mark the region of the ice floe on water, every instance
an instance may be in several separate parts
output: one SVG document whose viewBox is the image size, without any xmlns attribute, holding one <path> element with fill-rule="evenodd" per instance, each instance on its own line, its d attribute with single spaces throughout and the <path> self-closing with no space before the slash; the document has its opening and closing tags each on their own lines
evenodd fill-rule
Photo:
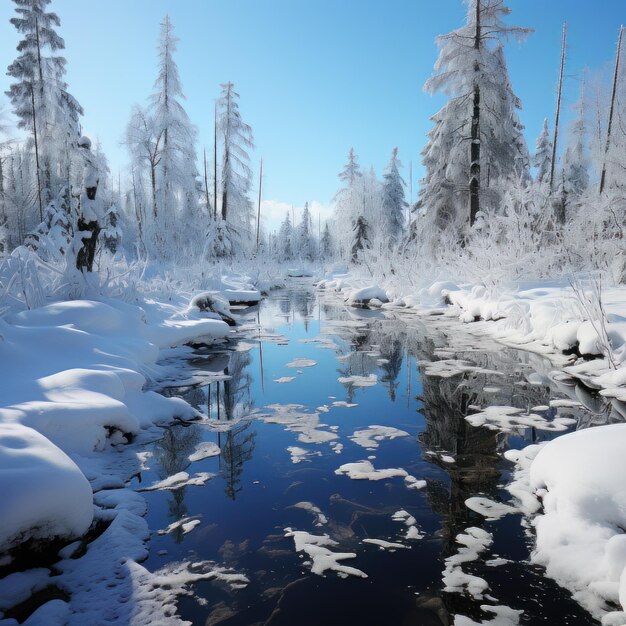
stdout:
<svg viewBox="0 0 626 626">
<path fill-rule="evenodd" d="M 328 426 L 320 422 L 318 412 L 309 412 L 307 408 L 303 405 L 297 404 L 274 404 L 264 407 L 272 412 L 269 413 L 263 412 L 255 414 L 257 418 L 262 420 L 267 423 L 281 425 L 288 431 L 298 433 L 298 440 L 302 443 L 315 444 L 326 443 L 338 438 L 338 434 L 322 429 Z"/>
<path fill-rule="evenodd" d="M 339 576 L 344 578 L 350 575 L 363 578 L 367 578 L 367 574 L 356 568 L 344 565 L 338 562 L 348 559 L 356 558 L 356 553 L 333 552 L 328 548 L 339 545 L 338 542 L 330 538 L 328 534 L 317 536 L 304 531 L 293 530 L 290 528 L 285 528 L 285 536 L 293 538 L 296 552 L 303 552 L 309 557 L 310 561 L 306 561 L 304 565 L 309 565 L 312 573 L 323 576 L 326 571 L 335 571 Z"/>
<path fill-rule="evenodd" d="M 499 519 L 504 516 L 513 513 L 519 512 L 519 509 L 510 505 L 492 500 L 485 497 L 476 496 L 465 499 L 465 505 L 471 510 L 478 513 L 483 516 L 489 521 L 493 521 Z"/>
<path fill-rule="evenodd" d="M 411 475 L 408 475 L 404 477 L 406 487 L 410 489 L 415 489 L 417 490 L 422 489 L 427 486 L 426 480 L 420 480 L 415 477 Z"/>
<path fill-rule="evenodd" d="M 364 429 L 355 431 L 349 438 L 356 444 L 366 449 L 371 450 L 378 448 L 380 442 L 387 440 L 391 440 L 400 437 L 410 436 L 407 432 L 396 428 L 388 426 L 371 425 Z"/>
<path fill-rule="evenodd" d="M 288 383 L 293 381 L 297 377 L 281 377 L 279 378 L 274 380 L 273 382 L 277 383 L 282 384 Z"/>
<path fill-rule="evenodd" d="M 307 460 L 314 456 L 321 456 L 321 452 L 319 451 L 308 450 L 297 446 L 291 446 L 286 449 L 290 455 L 292 463 L 297 464 Z"/>
<path fill-rule="evenodd" d="M 174 491 L 187 486 L 199 486 L 203 485 L 216 475 L 208 472 L 199 472 L 193 475 L 191 475 L 184 471 L 182 471 L 167 477 L 160 481 L 156 482 L 149 486 L 144 487 L 137 489 L 141 491 L 168 490 Z"/>
<path fill-rule="evenodd" d="M 318 364 L 315 360 L 307 358 L 297 358 L 287 364 L 287 367 L 294 368 L 299 368 L 312 367 Z"/>
<path fill-rule="evenodd" d="M 465 418 L 470 424 L 476 427 L 483 426 L 491 430 L 512 433 L 528 428 L 534 428 L 538 430 L 561 432 L 567 430 L 571 425 L 577 423 L 574 418 L 557 416 L 550 420 L 538 413 L 531 413 L 519 408 L 508 406 L 489 406 L 484 409 Z"/>
<path fill-rule="evenodd" d="M 476 599 L 485 599 L 485 593 L 488 589 L 488 583 L 483 579 L 477 576 L 469 574 L 463 571 L 462 566 L 479 558 L 480 554 L 491 546 L 493 539 L 492 535 L 483 529 L 475 527 L 468 527 L 465 532 L 457 535 L 455 541 L 461 545 L 456 554 L 445 559 L 445 568 L 442 578 L 444 585 L 444 591 L 452 593 L 461 593 L 466 592 Z"/>
<path fill-rule="evenodd" d="M 455 359 L 443 359 L 436 361 L 419 361 L 418 365 L 423 367 L 423 371 L 426 376 L 431 376 L 435 377 L 448 378 L 461 374 L 467 373 L 482 374 L 497 376 L 504 376 L 503 372 L 483 368 L 474 364 L 470 361 Z"/>
<path fill-rule="evenodd" d="M 192 462 L 199 461 L 211 457 L 219 455 L 221 451 L 219 447 L 216 443 L 212 442 L 200 442 L 197 446 L 194 452 L 190 454 L 188 458 Z"/>
<path fill-rule="evenodd" d="M 419 530 L 417 526 L 417 521 L 413 515 L 402 509 L 395 512 L 392 516 L 392 520 L 394 521 L 403 523 L 407 529 L 405 533 L 404 538 L 408 540 L 415 540 L 422 539 L 424 536 Z"/>
<path fill-rule="evenodd" d="M 459 615 L 455 616 L 454 626 L 518 626 L 524 611 L 513 609 L 509 607 L 500 605 L 480 605 L 481 610 L 494 616 L 493 619 L 483 620 L 477 622 L 465 616 Z"/>
<path fill-rule="evenodd" d="M 185 517 L 168 525 L 167 528 L 158 531 L 159 535 L 169 534 L 181 529 L 183 535 L 189 533 L 197 526 L 201 523 L 200 519 L 192 517 Z"/>
<path fill-rule="evenodd" d="M 408 475 L 406 471 L 400 468 L 375 469 L 369 460 L 362 461 L 344 464 L 335 470 L 335 474 L 339 475 L 343 474 L 354 480 L 365 480 L 376 481 L 396 477 L 405 477 Z"/>
<path fill-rule="evenodd" d="M 382 550 L 388 550 L 393 553 L 396 549 L 406 549 L 409 547 L 400 543 L 383 540 L 379 539 L 371 538 L 366 538 L 362 540 L 362 543 L 366 543 L 371 544 L 378 546 Z"/>
<path fill-rule="evenodd" d="M 378 381 L 377 374 L 370 374 L 367 376 L 355 375 L 339 377 L 337 380 L 342 384 L 351 385 L 355 387 L 371 387 L 376 385 Z"/>
</svg>

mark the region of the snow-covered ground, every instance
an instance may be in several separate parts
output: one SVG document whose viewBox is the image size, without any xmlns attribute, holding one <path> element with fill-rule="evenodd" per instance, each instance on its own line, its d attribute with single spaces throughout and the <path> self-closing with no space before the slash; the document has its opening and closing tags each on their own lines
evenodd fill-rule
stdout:
<svg viewBox="0 0 626 626">
<path fill-rule="evenodd" d="M 147 555 L 145 544 L 150 532 L 143 518 L 147 507 L 142 495 L 125 487 L 133 475 L 144 467 L 145 459 L 142 444 L 161 435 L 157 427 L 178 419 L 196 419 L 201 415 L 181 398 L 166 398 L 150 388 L 160 381 L 177 378 L 176 359 L 161 360 L 162 355 L 181 356 L 192 350 L 184 344 L 212 344 L 226 340 L 235 332 L 221 317 L 229 315 L 228 302 L 257 301 L 261 293 L 242 282 L 223 281 L 212 291 L 162 302 L 146 298 L 137 305 L 110 298 L 67 301 L 5 315 L 0 321 L 0 362 L 4 363 L 0 386 L 0 530 L 0 552 L 3 566 L 12 562 L 11 550 L 27 541 L 80 540 L 94 524 L 106 524 L 106 530 L 87 546 L 85 555 L 74 557 L 82 542 L 71 543 L 60 552 L 54 572 L 46 568 L 14 573 L 3 579 L 0 611 L 14 606 L 39 589 L 53 584 L 71 595 L 69 602 L 54 600 L 43 605 L 28 619 L 28 624 L 95 624 L 101 617 L 116 623 L 151 623 L 177 624 L 174 600 L 191 581 L 216 578 L 235 586 L 247 583 L 246 578 L 211 563 L 180 563 L 153 574 L 139 564 Z M 189 462 L 219 453 L 215 446 L 197 450 Z M 190 476 L 180 484 L 200 484 L 211 476 Z M 131 588 L 138 599 L 132 606 L 127 602 Z M 2 620 L 2 624 L 14 624 L 14 620 Z"/>
</svg>

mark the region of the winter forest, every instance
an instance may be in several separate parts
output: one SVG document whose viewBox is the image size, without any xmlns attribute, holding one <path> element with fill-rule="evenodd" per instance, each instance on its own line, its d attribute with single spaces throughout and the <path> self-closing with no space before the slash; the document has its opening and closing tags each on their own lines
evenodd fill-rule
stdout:
<svg viewBox="0 0 626 626">
<path fill-rule="evenodd" d="M 432 110 L 415 110 L 428 134 L 384 138 L 390 148 L 377 156 L 378 170 L 359 155 L 373 145 L 366 136 L 352 136 L 341 154 L 325 155 L 330 163 L 342 159 L 327 203 L 269 200 L 266 184 L 287 186 L 293 170 L 274 163 L 259 104 L 264 97 L 295 144 L 301 136 L 279 94 L 241 90 L 235 74 L 210 87 L 217 97 L 200 102 L 188 96 L 181 75 L 202 79 L 204 59 L 181 54 L 191 14 L 223 10 L 229 3 L 186 0 L 182 25 L 150 4 L 144 17 L 158 38 L 146 42 L 144 25 L 136 31 L 140 46 L 152 49 L 151 85 L 117 128 L 98 129 L 78 96 L 94 86 L 70 83 L 72 54 L 94 54 L 65 48 L 64 23 L 89 22 L 90 5 L 57 0 L 6 0 L 17 48 L 5 62 L 8 89 L 0 97 L 0 507 L 0 626 L 125 624 L 453 626 L 543 624 L 626 626 L 626 171 L 626 50 L 619 1 L 609 0 L 599 9 L 611 55 L 598 64 L 594 39 L 570 41 L 571 15 L 577 28 L 594 8 L 576 0 L 545 9 L 558 30 L 541 23 L 516 25 L 517 0 L 449 0 L 463 8 L 464 20 L 433 7 L 419 18 L 448 29 L 426 45 L 430 72 L 409 76 L 431 99 Z M 524 49 L 536 32 L 561 54 L 543 57 L 536 81 L 552 81 L 553 94 L 523 105 L 506 63 L 511 49 Z M 327 74 L 360 73 L 348 31 L 345 41 L 313 46 Z M 372 20 L 388 11 L 417 10 L 408 2 L 347 2 L 324 20 Z M 336 121 L 305 116 L 297 122 L 325 148 Z M 385 117 L 401 116 L 401 88 L 385 97 Z M 526 106 L 544 120 L 537 138 L 528 136 Z M 243 0 L 229 6 L 236 24 L 253 3 Z M 238 56 L 236 35 L 224 45 L 224 57 Z M 317 15 L 328 9 L 327 0 L 316 0 L 306 9 Z M 120 147 L 108 154 L 98 134 Z M 293 167 L 312 162 L 294 152 Z M 288 62 L 259 72 L 287 71 Z M 363 109 L 381 104 L 374 93 Z M 265 0 L 269 14 L 281 3 Z"/>
</svg>

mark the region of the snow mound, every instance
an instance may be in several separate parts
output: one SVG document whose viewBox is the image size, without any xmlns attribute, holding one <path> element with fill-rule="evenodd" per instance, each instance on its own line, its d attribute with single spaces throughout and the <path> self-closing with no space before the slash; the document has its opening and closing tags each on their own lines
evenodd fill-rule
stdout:
<svg viewBox="0 0 626 626">
<path fill-rule="evenodd" d="M 377 285 L 372 285 L 367 287 L 352 290 L 346 299 L 346 303 L 348 306 L 359 307 L 367 307 L 371 300 L 377 299 L 381 304 L 389 302 L 389 299 L 385 290 Z"/>
<path fill-rule="evenodd" d="M 93 504 L 92 491 L 88 481 L 70 458 L 41 434 L 30 428 L 17 424 L 0 424 L 0 492 L 2 496 L 2 523 L 0 527 L 0 549 L 5 550 L 20 542 L 30 539 L 57 537 L 73 538 L 85 534 L 93 519 Z"/>
<path fill-rule="evenodd" d="M 530 468 L 530 484 L 543 498 L 543 514 L 536 517 L 535 524 L 537 539 L 533 560 L 546 568 L 547 574 L 572 592 L 575 599 L 597 617 L 602 617 L 608 611 L 607 602 L 619 604 L 626 610 L 626 483 L 626 423 L 597 427 L 570 433 L 548 443 L 536 455 Z"/>
</svg>

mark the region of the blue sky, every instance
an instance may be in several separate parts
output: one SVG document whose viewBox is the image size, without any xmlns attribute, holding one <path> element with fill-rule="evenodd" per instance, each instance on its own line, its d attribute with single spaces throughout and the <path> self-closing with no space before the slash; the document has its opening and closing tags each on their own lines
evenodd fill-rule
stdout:
<svg viewBox="0 0 626 626">
<path fill-rule="evenodd" d="M 222 82 L 233 81 L 241 95 L 241 114 L 253 126 L 257 147 L 252 157 L 255 172 L 261 155 L 264 161 L 264 208 L 272 224 L 285 207 L 314 200 L 324 215 L 338 184 L 337 177 L 349 148 L 353 145 L 364 167 L 373 166 L 379 174 L 397 144 L 408 177 L 408 163 L 413 160 L 414 181 L 420 177 L 419 154 L 430 126 L 429 118 L 445 100 L 422 93 L 422 85 L 431 73 L 437 54 L 434 37 L 460 26 L 466 13 L 462 0 L 53 0 L 50 6 L 62 18 L 60 33 L 66 39 L 69 88 L 85 108 L 84 131 L 102 142 L 114 172 L 125 167 L 126 155 L 121 139 L 133 103 L 145 103 L 156 74 L 156 40 L 162 15 L 169 13 L 180 41 L 177 60 L 187 100 L 187 111 L 199 130 L 198 153 L 212 146 L 213 104 Z M 507 55 L 513 86 L 524 105 L 521 114 L 531 149 L 545 117 L 553 118 L 562 22 L 568 20 L 569 36 L 565 108 L 576 100 L 583 66 L 599 69 L 611 67 L 620 23 L 626 14 L 624 0 L 508 0 L 512 11 L 508 22 L 536 29 L 524 44 L 509 43 Z M 13 14 L 13 2 L 2 0 L 0 7 L 0 64 L 6 66 L 14 59 L 17 34 L 8 21 Z M 9 79 L 1 72 L 0 89 L 5 92 Z"/>
</svg>

